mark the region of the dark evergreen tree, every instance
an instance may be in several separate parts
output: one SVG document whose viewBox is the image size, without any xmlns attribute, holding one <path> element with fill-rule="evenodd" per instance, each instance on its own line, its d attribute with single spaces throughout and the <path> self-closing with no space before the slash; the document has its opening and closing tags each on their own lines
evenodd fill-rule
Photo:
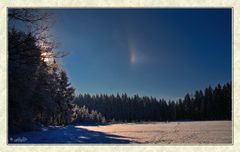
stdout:
<svg viewBox="0 0 240 152">
<path fill-rule="evenodd" d="M 12 133 L 23 130 L 29 130 L 40 129 L 41 125 L 50 125 L 48 124 L 59 125 L 66 124 L 71 121 L 72 107 L 70 103 L 74 97 L 74 88 L 71 87 L 65 72 L 59 68 L 56 58 L 59 57 L 53 50 L 53 43 L 45 40 L 49 37 L 40 33 L 43 32 L 48 28 L 47 24 L 37 24 L 49 16 L 44 13 L 39 15 L 38 11 L 32 10 L 18 9 L 20 10 L 11 9 L 8 15 L 12 22 L 9 23 L 8 40 L 9 45 L 8 46 L 8 100 L 8 118 L 9 132 Z M 26 23 L 28 25 L 21 32 L 21 29 L 15 29 L 14 21 Z M 38 25 L 45 25 L 43 29 Z M 34 28 L 28 29 L 30 25 Z"/>
</svg>

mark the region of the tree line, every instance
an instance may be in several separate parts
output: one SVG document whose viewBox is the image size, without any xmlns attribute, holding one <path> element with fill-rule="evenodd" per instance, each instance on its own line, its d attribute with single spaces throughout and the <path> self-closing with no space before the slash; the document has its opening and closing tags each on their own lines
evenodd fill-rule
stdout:
<svg viewBox="0 0 240 152">
<path fill-rule="evenodd" d="M 231 109 L 232 105 L 231 101 L 231 82 L 222 85 L 218 84 L 214 89 L 210 86 L 203 91 L 198 89 L 194 94 L 186 94 L 184 98 L 176 101 L 167 101 L 164 99 L 158 99 L 151 97 L 146 96 L 140 97 L 137 95 L 130 97 L 125 94 L 110 95 L 104 94 L 95 95 L 85 94 L 81 94 L 75 98 L 74 103 L 80 106 L 85 106 L 89 108 L 89 109 L 93 109 L 101 113 L 105 117 L 107 121 L 131 122 L 146 121 L 175 121 L 198 120 L 231 120 Z"/>
</svg>

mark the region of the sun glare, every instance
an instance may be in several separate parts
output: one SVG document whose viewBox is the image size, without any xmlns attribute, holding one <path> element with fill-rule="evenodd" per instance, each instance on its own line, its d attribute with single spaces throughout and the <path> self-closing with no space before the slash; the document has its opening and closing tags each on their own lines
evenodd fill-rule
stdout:
<svg viewBox="0 0 240 152">
<path fill-rule="evenodd" d="M 53 61 L 52 53 L 50 52 L 45 52 L 41 54 L 42 58 L 45 63 L 51 64 Z"/>
</svg>

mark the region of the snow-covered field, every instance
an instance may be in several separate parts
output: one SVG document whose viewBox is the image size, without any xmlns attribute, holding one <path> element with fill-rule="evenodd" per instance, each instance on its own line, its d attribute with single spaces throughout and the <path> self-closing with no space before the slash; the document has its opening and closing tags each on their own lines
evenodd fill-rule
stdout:
<svg viewBox="0 0 240 152">
<path fill-rule="evenodd" d="M 9 138 L 9 143 L 76 143 L 117 143 L 141 143 L 176 144 L 232 144 L 232 121 L 197 121 L 195 122 L 174 122 L 166 123 L 162 122 L 144 123 L 134 123 L 116 124 L 101 126 L 96 125 L 90 126 L 75 126 L 71 125 L 64 127 L 50 127 L 42 131 L 36 132 L 29 132 L 18 134 Z"/>
</svg>

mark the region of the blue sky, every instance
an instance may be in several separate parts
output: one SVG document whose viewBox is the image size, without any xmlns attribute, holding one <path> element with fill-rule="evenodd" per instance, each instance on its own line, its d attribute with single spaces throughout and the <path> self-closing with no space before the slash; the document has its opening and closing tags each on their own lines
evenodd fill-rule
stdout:
<svg viewBox="0 0 240 152">
<path fill-rule="evenodd" d="M 231 53 L 232 49 L 231 44 L 231 9 L 55 9 L 57 21 L 53 28 L 55 38 L 62 44 L 60 49 L 71 53 L 62 60 L 63 67 L 67 72 L 72 84 L 76 89 L 78 93 L 88 93 L 92 94 L 103 93 L 111 94 L 122 93 L 126 93 L 129 95 L 139 94 L 141 96 L 151 96 L 159 98 L 174 99 L 182 97 L 187 93 L 192 93 L 198 89 L 204 89 L 210 85 L 214 86 L 218 83 L 225 83 L 231 81 Z"/>
</svg>

